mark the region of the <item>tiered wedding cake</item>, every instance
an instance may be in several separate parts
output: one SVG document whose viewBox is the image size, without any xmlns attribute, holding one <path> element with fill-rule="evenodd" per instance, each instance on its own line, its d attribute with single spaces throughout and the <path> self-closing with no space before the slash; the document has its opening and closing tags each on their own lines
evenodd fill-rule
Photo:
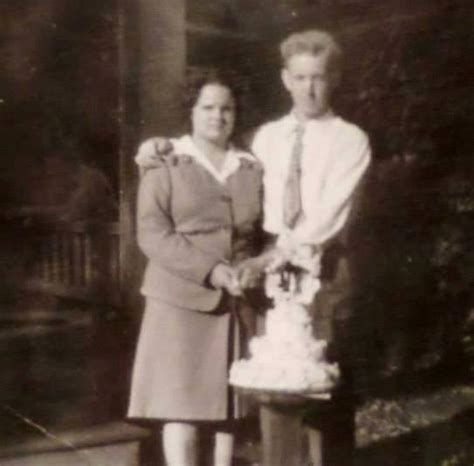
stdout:
<svg viewBox="0 0 474 466">
<path fill-rule="evenodd" d="M 301 248 L 292 248 L 278 264 L 270 269 L 267 274 L 265 287 L 267 295 L 274 300 L 274 307 L 268 311 L 265 323 L 265 332 L 263 336 L 253 338 L 250 343 L 250 358 L 238 361 L 232 365 L 230 373 L 230 383 L 235 386 L 253 389 L 287 392 L 304 393 L 321 392 L 329 390 L 336 384 L 339 377 L 339 370 L 337 364 L 330 364 L 325 360 L 326 341 L 313 338 L 312 323 L 306 307 L 313 299 L 320 286 L 320 281 L 314 272 L 319 269 L 319 257 Z"/>
</svg>

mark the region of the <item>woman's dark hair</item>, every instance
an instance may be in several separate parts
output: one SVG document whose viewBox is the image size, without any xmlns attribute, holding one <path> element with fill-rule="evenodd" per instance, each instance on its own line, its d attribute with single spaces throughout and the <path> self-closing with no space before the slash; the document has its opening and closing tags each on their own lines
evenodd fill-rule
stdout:
<svg viewBox="0 0 474 466">
<path fill-rule="evenodd" d="M 183 93 L 183 101 L 184 113 L 186 124 L 186 130 L 189 130 L 191 112 L 199 97 L 201 90 L 207 85 L 219 85 L 229 89 L 234 99 L 236 114 L 236 121 L 234 133 L 238 133 L 239 119 L 242 101 L 242 95 L 245 87 L 242 78 L 237 76 L 233 71 L 214 68 L 190 68 L 187 73 L 185 87 Z"/>
</svg>

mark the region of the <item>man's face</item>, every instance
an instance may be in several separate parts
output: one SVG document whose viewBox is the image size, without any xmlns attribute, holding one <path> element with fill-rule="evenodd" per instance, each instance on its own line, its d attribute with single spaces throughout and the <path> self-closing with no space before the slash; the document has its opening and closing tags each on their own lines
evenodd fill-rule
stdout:
<svg viewBox="0 0 474 466">
<path fill-rule="evenodd" d="M 327 112 L 330 106 L 331 85 L 327 68 L 328 57 L 327 54 L 314 55 L 307 53 L 293 55 L 288 61 L 282 71 L 282 79 L 285 87 L 291 95 L 293 106 L 293 110 L 297 116 L 304 118 L 313 118 L 321 116 Z"/>
</svg>

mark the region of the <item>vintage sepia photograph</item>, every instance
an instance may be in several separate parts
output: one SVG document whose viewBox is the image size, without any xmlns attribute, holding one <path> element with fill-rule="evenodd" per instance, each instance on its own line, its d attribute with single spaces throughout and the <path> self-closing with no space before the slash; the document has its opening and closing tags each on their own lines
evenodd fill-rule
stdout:
<svg viewBox="0 0 474 466">
<path fill-rule="evenodd" d="M 474 4 L 469 0 L 12 0 L 1 6 L 0 129 L 2 153 L 0 163 L 0 466 L 474 466 L 474 25 Z"/>
</svg>

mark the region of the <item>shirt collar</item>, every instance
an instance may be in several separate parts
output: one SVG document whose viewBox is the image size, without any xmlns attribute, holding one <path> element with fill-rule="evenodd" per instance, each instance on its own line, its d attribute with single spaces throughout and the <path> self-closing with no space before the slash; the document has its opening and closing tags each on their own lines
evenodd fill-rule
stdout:
<svg viewBox="0 0 474 466">
<path fill-rule="evenodd" d="M 191 136 L 189 135 L 185 135 L 177 140 L 174 144 L 175 152 L 185 154 L 192 157 L 222 184 L 240 167 L 241 159 L 254 160 L 251 155 L 238 149 L 231 144 L 226 151 L 225 159 L 223 164 L 221 170 L 217 170 L 203 153 L 196 146 Z"/>
<path fill-rule="evenodd" d="M 297 119 L 293 112 L 291 112 L 283 117 L 282 121 L 283 125 L 283 130 L 285 134 L 289 137 L 295 133 L 296 129 L 301 123 Z M 330 108 L 324 115 L 318 118 L 308 120 L 305 124 L 305 128 L 309 126 L 315 125 L 326 122 L 332 120 L 335 116 L 334 112 Z"/>
</svg>

